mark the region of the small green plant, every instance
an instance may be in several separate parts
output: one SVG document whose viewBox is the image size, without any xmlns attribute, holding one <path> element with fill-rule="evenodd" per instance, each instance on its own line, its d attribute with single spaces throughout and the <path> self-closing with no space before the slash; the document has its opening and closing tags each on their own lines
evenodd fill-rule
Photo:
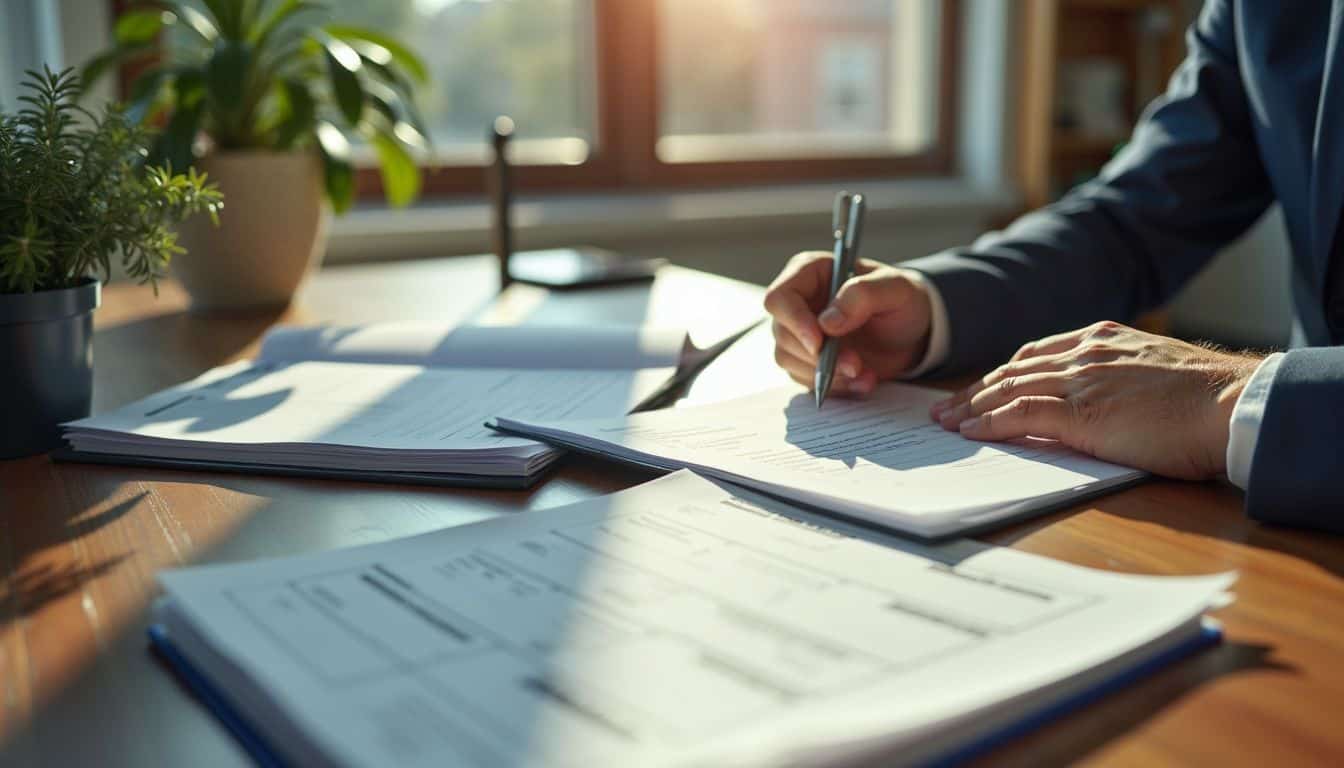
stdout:
<svg viewBox="0 0 1344 768">
<path fill-rule="evenodd" d="M 418 196 L 422 177 L 413 155 L 428 148 L 427 133 L 412 94 L 412 80 L 425 82 L 428 70 L 416 55 L 393 38 L 367 29 L 321 22 L 323 5 L 305 0 L 163 0 L 136 4 L 119 18 L 115 28 L 116 45 L 87 64 L 84 77 L 91 80 L 119 63 L 162 53 L 161 61 L 145 70 L 131 87 L 129 112 L 138 119 L 167 122 L 150 158 L 169 161 L 177 168 L 193 161 L 197 135 L 203 131 L 220 150 L 261 149 L 284 151 L 314 146 L 323 158 L 326 194 L 338 213 L 350 208 L 355 193 L 351 148 L 341 127 L 363 138 L 377 154 L 387 201 L 396 206 L 406 205 Z"/>
<path fill-rule="evenodd" d="M 168 166 L 146 165 L 145 157 L 150 135 L 115 106 L 95 115 L 76 104 L 81 84 L 71 69 L 57 74 L 46 68 L 43 73 L 28 71 L 17 114 L 0 116 L 0 293 L 15 293 L 71 287 L 88 277 L 109 277 L 111 259 L 118 254 L 128 275 L 152 285 L 163 274 L 172 256 L 182 251 L 170 226 L 199 211 L 216 217 L 221 205 L 221 193 L 193 170 L 177 175 Z"/>
</svg>

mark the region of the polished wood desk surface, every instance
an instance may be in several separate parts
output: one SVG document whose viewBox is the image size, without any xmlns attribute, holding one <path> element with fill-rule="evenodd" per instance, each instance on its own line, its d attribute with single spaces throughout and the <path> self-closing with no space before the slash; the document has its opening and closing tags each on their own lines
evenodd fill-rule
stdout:
<svg viewBox="0 0 1344 768">
<path fill-rule="evenodd" d="M 521 510 L 560 505 L 648 480 L 646 473 L 575 457 L 531 491 L 473 491 L 61 464 L 38 457 L 0 463 L 0 710 L 0 766 L 241 765 L 247 758 L 227 733 L 149 652 L 143 634 L 157 570 L 192 563 L 241 560 L 380 541 Z M 1164 575 L 1240 570 L 1236 602 L 1214 614 L 1226 627 L 1226 641 L 996 751 L 984 763 L 1039 766 L 1078 761 L 1110 765 L 1187 765 L 1344 764 L 1344 540 L 1325 535 L 1259 526 L 1242 516 L 1240 492 L 1222 485 L 1155 481 L 986 536 L 986 540 L 1096 568 Z M 147 289 L 125 284 L 109 286 L 97 317 L 95 410 L 105 410 L 234 359 L 254 355 L 260 335 L 274 322 L 358 322 L 394 318 L 562 323 L 588 320 L 686 322 L 702 329 L 726 323 L 725 310 L 755 313 L 760 289 L 680 269 L 662 274 L 652 295 L 644 288 L 609 289 L 593 295 L 550 296 L 533 289 L 512 290 L 501 304 L 487 306 L 496 288 L 489 259 L 468 258 L 323 270 L 287 311 L 191 313 L 176 286 L 166 285 L 156 301 Z M 764 333 L 714 363 L 702 386 L 728 386 L 773 371 Z"/>
</svg>

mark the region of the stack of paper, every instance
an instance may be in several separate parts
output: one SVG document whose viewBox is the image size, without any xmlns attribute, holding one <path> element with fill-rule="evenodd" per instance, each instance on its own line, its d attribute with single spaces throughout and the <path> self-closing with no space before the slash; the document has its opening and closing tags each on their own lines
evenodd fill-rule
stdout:
<svg viewBox="0 0 1344 768">
<path fill-rule="evenodd" d="M 432 328 L 425 326 L 372 326 L 367 328 L 281 329 L 267 337 L 258 360 L 225 366 L 117 410 L 67 424 L 65 435 L 77 458 L 404 481 L 527 485 L 561 452 L 531 439 L 504 436 L 482 426 L 488 418 L 502 412 L 525 418 L 587 418 L 622 415 L 644 402 L 672 382 L 686 344 L 686 333 L 632 328 L 575 329 L 511 327 Z"/>
<path fill-rule="evenodd" d="M 794 764 L 861 758 L 886 766 L 966 756 L 1005 733 L 1077 705 L 1097 692 L 1217 640 L 1201 616 L 1232 583 L 1232 575 L 1186 578 L 1135 577 L 1099 572 L 965 541 L 930 548 L 841 523 L 683 472 L 612 496 L 365 547 L 257 563 L 201 567 L 165 573 L 153 641 L 257 754 L 302 765 L 397 766 L 642 766 Z"/>
<path fill-rule="evenodd" d="M 533 475 L 559 456 L 559 451 L 528 439 L 500 435 L 483 426 L 487 415 L 500 410 L 521 415 L 613 415 L 628 411 L 668 380 L 671 369 L 637 371 L 534 371 L 511 369 L 439 369 L 410 366 L 311 362 L 273 365 L 242 363 L 213 370 L 189 383 L 172 388 L 118 410 L 70 424 L 65 436 L 77 451 L 201 461 L 225 461 L 338 470 L 463 473 L 481 475 Z"/>
<path fill-rule="evenodd" d="M 831 399 L 819 410 L 811 394 L 791 385 L 732 400 L 665 411 L 575 420 L 524 418 L 502 413 L 495 423 L 504 431 L 621 460 L 663 469 L 689 468 L 813 506 L 925 537 L 943 536 L 1000 523 L 1109 490 L 1144 477 L 1140 471 L 1092 459 L 1045 440 L 1025 440 L 998 444 L 970 441 L 933 423 L 928 413 L 932 403 L 946 396 L 946 392 L 899 384 L 885 384 L 866 400 Z"/>
</svg>

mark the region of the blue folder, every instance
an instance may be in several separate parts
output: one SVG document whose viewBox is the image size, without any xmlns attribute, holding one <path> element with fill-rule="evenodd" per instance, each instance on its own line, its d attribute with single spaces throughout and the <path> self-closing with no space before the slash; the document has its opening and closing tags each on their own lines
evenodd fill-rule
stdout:
<svg viewBox="0 0 1344 768">
<path fill-rule="evenodd" d="M 1183 658 L 1220 642 L 1223 633 L 1214 625 L 1206 623 L 1198 635 L 1149 659 L 1124 670 L 1088 689 L 1080 691 L 1058 702 L 1030 713 L 1021 719 L 999 730 L 976 738 L 957 749 L 940 756 L 928 765 L 940 768 L 965 763 L 1040 727 L 1134 683 Z M 263 768 L 281 768 L 288 764 L 246 720 L 228 698 L 178 651 L 165 628 L 155 623 L 147 632 L 152 647 Z"/>
</svg>

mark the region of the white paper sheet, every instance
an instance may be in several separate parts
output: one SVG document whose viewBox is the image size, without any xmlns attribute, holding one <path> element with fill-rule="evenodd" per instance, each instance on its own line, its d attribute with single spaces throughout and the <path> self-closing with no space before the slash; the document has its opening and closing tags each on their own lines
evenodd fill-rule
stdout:
<svg viewBox="0 0 1344 768">
<path fill-rule="evenodd" d="M 1142 477 L 1142 472 L 1089 458 L 1048 441 L 1030 440 L 999 444 L 970 441 L 931 422 L 927 409 L 945 392 L 899 384 L 885 384 L 865 400 L 830 399 L 818 410 L 812 395 L 795 386 L 778 388 L 726 402 L 595 420 L 557 421 L 500 416 L 500 427 L 666 468 L 685 467 L 920 535 L 943 535 L 1019 514 L 1048 502 Z"/>
<path fill-rule="evenodd" d="M 433 367 L 633 370 L 642 368 L 677 367 L 688 344 L 685 329 L 594 325 L 585 327 L 471 325 L 451 327 L 419 323 L 383 323 L 352 327 L 279 327 L 265 336 L 258 359 L 273 362 L 316 361 L 416 365 Z"/>
<path fill-rule="evenodd" d="M 859 743 L 915 744 L 977 711 L 1082 673 L 1189 624 L 1231 584 L 1232 576 L 1150 578 L 1103 573 L 965 541 L 928 548 L 831 521 L 682 472 L 609 497 L 378 545 L 274 561 L 197 568 L 161 574 L 166 597 L 157 614 L 180 649 L 249 713 L 251 721 L 293 760 L 359 766 L 639 766 L 749 764 L 820 755 Z"/>
<path fill-rule="evenodd" d="M 509 474 L 521 471 L 516 464 L 502 464 L 494 472 L 487 466 L 501 457 L 525 460 L 554 452 L 532 440 L 503 436 L 482 426 L 498 410 L 531 417 L 613 415 L 627 411 L 671 378 L 672 369 L 630 370 L 592 370 L 443 369 L 414 366 L 305 362 L 292 364 L 242 363 L 213 370 L 198 379 L 121 408 L 67 424 L 67 437 L 78 450 L 122 451 L 141 455 L 185 459 L 252 461 L 327 468 L 462 471 L 469 469 L 486 474 Z"/>
</svg>

